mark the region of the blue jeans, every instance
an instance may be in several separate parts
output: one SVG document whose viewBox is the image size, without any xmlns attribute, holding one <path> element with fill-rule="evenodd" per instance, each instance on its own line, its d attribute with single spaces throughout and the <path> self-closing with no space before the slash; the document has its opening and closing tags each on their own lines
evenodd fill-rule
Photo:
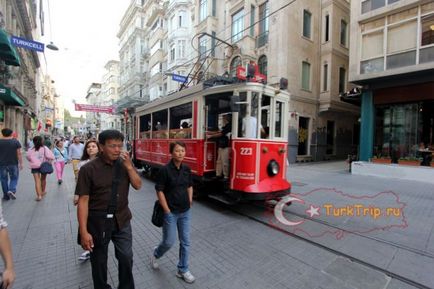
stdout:
<svg viewBox="0 0 434 289">
<path fill-rule="evenodd" d="M 181 213 L 174 213 L 164 214 L 163 233 L 163 240 L 155 250 L 154 255 L 157 259 L 161 257 L 174 245 L 176 237 L 176 229 L 178 229 L 178 234 L 180 243 L 179 254 L 179 261 L 177 266 L 179 272 L 183 273 L 188 271 L 188 264 L 190 244 L 190 235 L 191 211 L 190 209 L 185 212 Z"/>
<path fill-rule="evenodd" d="M 8 165 L 4 166 L 0 166 L 0 176 L 3 193 L 5 198 L 9 198 L 8 194 L 6 193 L 10 191 L 15 193 L 18 181 L 19 173 L 18 165 Z"/>
</svg>

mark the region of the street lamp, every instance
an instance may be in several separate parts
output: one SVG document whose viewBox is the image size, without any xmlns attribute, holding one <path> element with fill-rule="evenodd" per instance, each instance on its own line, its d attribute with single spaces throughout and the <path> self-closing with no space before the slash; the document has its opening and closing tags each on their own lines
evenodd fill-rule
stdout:
<svg viewBox="0 0 434 289">
<path fill-rule="evenodd" d="M 50 44 L 46 45 L 47 48 L 51 50 L 57 51 L 60 49 L 55 45 L 54 44 L 51 40 Z"/>
</svg>

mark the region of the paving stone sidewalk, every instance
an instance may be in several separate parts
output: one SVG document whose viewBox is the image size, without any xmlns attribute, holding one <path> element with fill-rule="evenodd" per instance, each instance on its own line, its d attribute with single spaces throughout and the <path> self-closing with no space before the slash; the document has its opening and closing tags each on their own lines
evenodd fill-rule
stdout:
<svg viewBox="0 0 434 289">
<path fill-rule="evenodd" d="M 133 234 L 134 272 L 136 288 L 285 288 L 299 289 L 308 288 L 352 289 L 413 288 L 382 274 L 272 229 L 233 212 L 218 204 L 211 202 L 196 202 L 193 207 L 191 256 L 190 269 L 197 279 L 194 284 L 189 285 L 175 277 L 178 254 L 178 245 L 174 246 L 160 261 L 160 270 L 153 272 L 148 263 L 152 248 L 161 240 L 161 231 L 150 223 L 150 218 L 155 195 L 153 182 L 143 179 L 144 185 L 140 191 L 131 190 L 130 205 L 133 215 Z M 41 202 L 35 202 L 33 179 L 28 168 L 21 172 L 17 195 L 17 199 L 3 202 L 4 215 L 9 224 L 9 230 L 12 241 L 17 279 L 13 287 L 17 289 L 47 288 L 52 289 L 93 288 L 89 262 L 81 262 L 77 260 L 82 250 L 76 243 L 77 224 L 76 209 L 72 204 L 72 197 L 75 184 L 73 178 L 71 165 L 66 165 L 64 183 L 58 186 L 54 175 L 48 176 L 47 197 Z M 113 288 L 117 288 L 117 264 L 111 247 L 109 258 L 109 281 Z"/>
</svg>

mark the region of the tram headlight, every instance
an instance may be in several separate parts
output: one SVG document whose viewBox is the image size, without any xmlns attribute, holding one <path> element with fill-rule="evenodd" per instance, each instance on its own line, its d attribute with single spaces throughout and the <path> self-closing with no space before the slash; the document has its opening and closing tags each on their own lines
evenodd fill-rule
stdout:
<svg viewBox="0 0 434 289">
<path fill-rule="evenodd" d="M 278 163 L 274 159 L 270 161 L 267 167 L 267 171 L 269 175 L 270 176 L 274 176 L 278 174 L 280 170 L 280 167 Z"/>
</svg>

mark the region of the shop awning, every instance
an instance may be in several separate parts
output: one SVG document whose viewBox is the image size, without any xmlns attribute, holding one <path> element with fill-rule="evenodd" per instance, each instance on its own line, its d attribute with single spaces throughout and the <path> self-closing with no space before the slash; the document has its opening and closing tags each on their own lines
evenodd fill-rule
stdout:
<svg viewBox="0 0 434 289">
<path fill-rule="evenodd" d="M 15 49 L 10 42 L 8 34 L 2 29 L 0 29 L 0 60 L 3 60 L 7 65 L 20 66 L 20 59 L 18 54 Z"/>
<path fill-rule="evenodd" d="M 25 102 L 11 89 L 1 84 L 0 85 L 0 100 L 4 101 L 4 103 L 8 105 L 21 106 L 25 106 Z"/>
</svg>

